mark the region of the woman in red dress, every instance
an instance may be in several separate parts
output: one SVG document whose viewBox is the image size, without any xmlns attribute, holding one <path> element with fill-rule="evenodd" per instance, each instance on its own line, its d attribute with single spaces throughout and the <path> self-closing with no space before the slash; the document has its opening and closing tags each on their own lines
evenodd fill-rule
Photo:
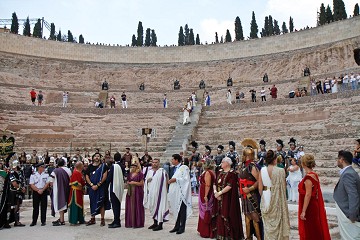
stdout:
<svg viewBox="0 0 360 240">
<path fill-rule="evenodd" d="M 308 154 L 303 155 L 301 158 L 302 165 L 306 175 L 299 184 L 298 188 L 299 192 L 299 202 L 298 221 L 298 225 L 300 240 L 331 240 L 327 221 L 325 208 L 318 175 L 313 171 L 315 164 L 314 156 Z"/>
<path fill-rule="evenodd" d="M 200 176 L 200 183 L 199 202 L 198 200 L 199 206 L 199 215 L 198 226 L 197 230 L 202 238 L 214 238 L 215 236 L 216 220 L 213 214 L 214 194 L 211 188 L 215 182 L 215 174 L 213 171 L 214 165 L 211 160 L 207 160 L 203 165 L 203 172 Z"/>
</svg>

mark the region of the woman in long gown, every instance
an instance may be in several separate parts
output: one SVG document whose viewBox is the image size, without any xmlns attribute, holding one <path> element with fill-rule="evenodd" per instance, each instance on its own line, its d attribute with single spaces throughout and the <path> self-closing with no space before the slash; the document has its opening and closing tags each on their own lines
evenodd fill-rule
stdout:
<svg viewBox="0 0 360 240">
<path fill-rule="evenodd" d="M 304 170 L 306 174 L 300 183 L 298 188 L 299 192 L 299 200 L 298 221 L 298 225 L 300 240 L 331 240 L 326 216 L 326 212 L 325 208 L 318 175 L 313 171 L 315 164 L 314 156 L 309 154 L 305 154 L 301 159 L 302 165 Z"/>
<path fill-rule="evenodd" d="M 213 186 L 214 192 L 216 208 L 216 218 L 217 216 L 216 231 L 217 229 L 216 239 L 227 240 L 233 239 L 236 240 L 244 238 L 242 223 L 241 213 L 239 200 L 238 183 L 238 178 L 236 173 L 231 169 L 232 161 L 230 158 L 226 157 L 222 161 L 221 165 L 223 170 L 220 170 L 216 181 Z"/>
<path fill-rule="evenodd" d="M 336 77 L 334 77 L 331 81 L 332 89 L 331 87 L 332 93 L 337 93 L 338 91 L 338 86 L 337 88 L 338 85 Z"/>
<path fill-rule="evenodd" d="M 259 191 L 262 196 L 260 206 L 262 214 L 264 229 L 264 240 L 274 240 L 289 239 L 290 231 L 290 225 L 288 207 L 286 200 L 286 191 L 285 172 L 283 168 L 277 167 L 277 157 L 273 150 L 268 150 L 265 159 L 268 166 L 264 166 L 261 170 L 259 181 Z"/>
<path fill-rule="evenodd" d="M 302 178 L 302 176 L 300 168 L 297 164 L 295 158 L 291 159 L 291 165 L 287 168 L 288 176 L 286 179 L 288 186 L 288 197 L 289 201 L 297 202 L 298 200 L 298 185 Z"/>
<path fill-rule="evenodd" d="M 214 194 L 211 190 L 211 186 L 215 185 L 215 174 L 213 170 L 214 166 L 213 162 L 211 160 L 207 160 L 203 165 L 203 172 L 200 176 L 200 187 L 198 205 L 199 203 L 199 215 L 197 231 L 198 231 L 201 237 L 208 238 L 214 238 L 215 236 L 216 219 L 213 214 L 214 198 Z"/>
<path fill-rule="evenodd" d="M 130 172 L 127 179 L 128 181 L 128 189 L 126 197 L 125 218 L 125 228 L 139 228 L 144 227 L 145 216 L 144 205 L 143 207 L 144 190 L 143 192 L 144 178 L 143 174 L 140 168 L 139 162 L 130 164 Z"/>
</svg>

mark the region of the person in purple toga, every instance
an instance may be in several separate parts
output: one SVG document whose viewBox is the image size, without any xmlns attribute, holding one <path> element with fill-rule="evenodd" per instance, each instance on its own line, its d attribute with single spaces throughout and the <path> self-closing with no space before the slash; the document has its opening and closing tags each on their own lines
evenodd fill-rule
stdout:
<svg viewBox="0 0 360 240">
<path fill-rule="evenodd" d="M 58 226 L 65 225 L 64 214 L 67 209 L 68 204 L 69 186 L 71 173 L 70 169 L 65 166 L 65 160 L 62 158 L 58 160 L 57 166 L 59 166 L 53 170 L 49 178 L 50 185 L 52 185 L 51 200 L 51 204 L 52 216 L 55 216 L 55 213 L 59 212 L 60 218 L 53 222 L 53 226 Z"/>
</svg>

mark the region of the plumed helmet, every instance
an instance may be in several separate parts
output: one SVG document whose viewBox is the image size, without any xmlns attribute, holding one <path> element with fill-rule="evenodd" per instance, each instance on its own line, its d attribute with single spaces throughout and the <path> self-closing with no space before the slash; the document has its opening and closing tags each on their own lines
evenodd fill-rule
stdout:
<svg viewBox="0 0 360 240">
<path fill-rule="evenodd" d="M 266 143 L 262 138 L 259 142 L 260 145 L 266 146 Z"/>
<path fill-rule="evenodd" d="M 233 148 L 235 151 L 235 142 L 233 141 L 229 141 L 229 148 Z"/>
<path fill-rule="evenodd" d="M 193 141 L 189 144 L 191 144 L 192 148 L 197 149 L 198 147 L 198 143 L 195 141 Z"/>
<path fill-rule="evenodd" d="M 224 149 L 224 146 L 222 145 L 218 145 L 217 149 L 221 151 L 225 150 Z"/>
<path fill-rule="evenodd" d="M 292 139 L 291 137 L 288 143 L 289 144 L 291 145 L 292 144 L 296 145 L 296 138 L 295 140 L 292 136 Z"/>
<path fill-rule="evenodd" d="M 281 139 L 277 139 L 276 142 L 279 146 L 284 147 L 284 144 L 282 140 Z"/>
<path fill-rule="evenodd" d="M 205 146 L 206 152 L 211 152 L 211 150 L 212 150 L 210 146 L 207 145 Z"/>
</svg>

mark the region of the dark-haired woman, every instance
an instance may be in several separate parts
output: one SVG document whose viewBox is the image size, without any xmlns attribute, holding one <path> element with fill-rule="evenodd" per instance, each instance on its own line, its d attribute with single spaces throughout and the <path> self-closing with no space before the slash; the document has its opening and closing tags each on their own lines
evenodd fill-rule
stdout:
<svg viewBox="0 0 360 240">
<path fill-rule="evenodd" d="M 303 179 L 300 183 L 298 188 L 299 192 L 299 202 L 298 221 L 300 240 L 331 240 L 327 221 L 325 208 L 318 175 L 313 171 L 315 164 L 314 156 L 309 154 L 305 154 L 301 159 L 302 165 L 304 170 L 306 174 Z"/>
<path fill-rule="evenodd" d="M 354 163 L 358 166 L 360 167 L 360 139 L 358 139 L 356 140 L 356 144 L 353 154 L 354 158 L 353 159 L 353 163 Z"/>
<path fill-rule="evenodd" d="M 285 171 L 281 168 L 277 167 L 277 156 L 275 152 L 269 149 L 266 154 L 265 160 L 268 166 L 264 166 L 261 170 L 259 180 L 259 191 L 261 195 L 261 201 L 260 206 L 262 214 L 264 229 L 264 239 L 268 240 L 289 239 L 290 231 L 290 227 L 288 207 L 286 200 L 286 192 Z"/>
</svg>

